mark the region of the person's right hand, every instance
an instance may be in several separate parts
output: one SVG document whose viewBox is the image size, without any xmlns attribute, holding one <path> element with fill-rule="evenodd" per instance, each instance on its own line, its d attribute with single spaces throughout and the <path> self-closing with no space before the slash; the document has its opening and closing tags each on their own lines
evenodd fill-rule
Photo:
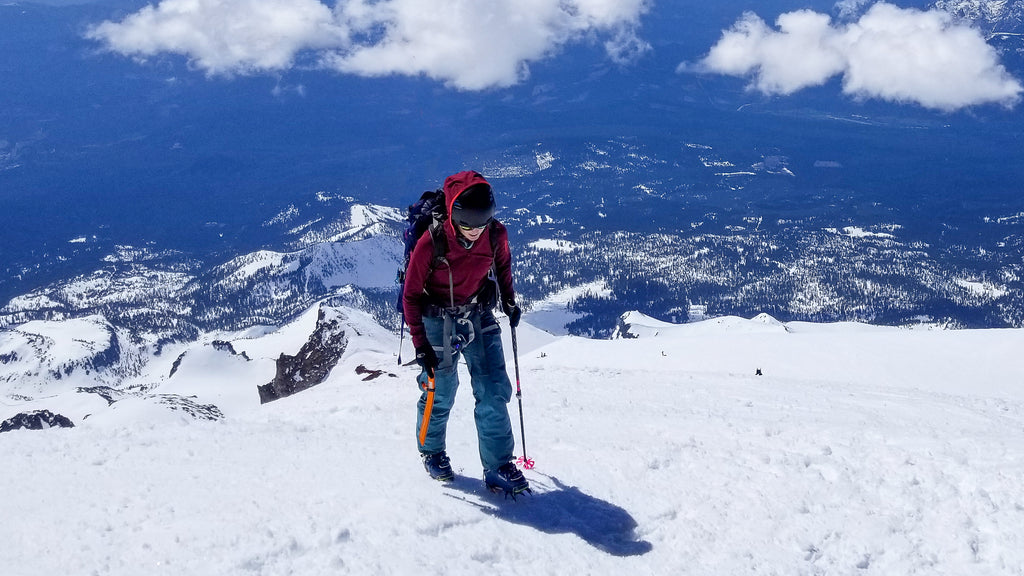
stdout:
<svg viewBox="0 0 1024 576">
<path fill-rule="evenodd" d="M 416 347 L 416 361 L 429 375 L 433 376 L 434 370 L 439 365 L 439 360 L 432 346 L 428 345 Z"/>
</svg>

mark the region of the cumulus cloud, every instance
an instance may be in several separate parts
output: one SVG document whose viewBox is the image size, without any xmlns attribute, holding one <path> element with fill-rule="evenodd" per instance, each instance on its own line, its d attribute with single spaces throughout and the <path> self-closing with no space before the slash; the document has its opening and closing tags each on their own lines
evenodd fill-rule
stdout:
<svg viewBox="0 0 1024 576">
<path fill-rule="evenodd" d="M 340 0 L 332 8 L 316 0 L 162 0 L 158 5 L 145 8 L 118 22 L 105 22 L 92 28 L 87 35 L 119 53 L 144 58 L 163 53 L 184 54 L 192 64 L 212 75 L 284 70 L 294 65 L 300 54 L 307 53 L 322 66 L 344 72 L 365 75 L 423 75 L 462 89 L 478 89 L 516 84 L 528 75 L 528 64 L 551 56 L 567 43 L 606 36 L 605 47 L 611 59 L 622 63 L 649 49 L 637 34 L 640 16 L 647 10 L 646 0 L 488 0 Z"/>
<path fill-rule="evenodd" d="M 146 7 L 117 23 L 108 21 L 91 28 L 86 37 L 103 42 L 113 51 L 136 57 L 150 57 L 163 53 L 186 54 L 194 65 L 213 75 L 278 70 L 291 66 L 298 52 L 309 49 L 340 47 L 347 45 L 348 31 L 336 21 L 330 8 L 315 0 L 163 0 L 159 5 Z"/>
<path fill-rule="evenodd" d="M 916 103 L 929 108 L 950 111 L 977 104 L 996 103 L 1011 106 L 1017 103 L 1024 88 L 999 62 L 998 54 L 977 29 L 956 22 L 945 12 L 901 8 L 880 1 L 871 7 L 856 21 L 840 25 L 833 24 L 829 16 L 805 10 L 781 15 L 773 29 L 754 13 L 747 13 L 728 30 L 700 63 L 698 69 L 721 74 L 752 77 L 751 88 L 767 94 L 790 94 L 805 88 L 823 84 L 836 75 L 842 75 L 844 92 L 857 97 Z"/>
</svg>

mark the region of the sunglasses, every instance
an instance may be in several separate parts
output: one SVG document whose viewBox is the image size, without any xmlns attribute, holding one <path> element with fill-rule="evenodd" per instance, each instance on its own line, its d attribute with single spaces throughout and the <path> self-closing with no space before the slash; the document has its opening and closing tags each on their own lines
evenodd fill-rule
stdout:
<svg viewBox="0 0 1024 576">
<path fill-rule="evenodd" d="M 487 227 L 489 222 L 479 226 L 470 226 L 459 224 L 459 228 L 464 231 L 472 231 L 481 230 Z"/>
</svg>

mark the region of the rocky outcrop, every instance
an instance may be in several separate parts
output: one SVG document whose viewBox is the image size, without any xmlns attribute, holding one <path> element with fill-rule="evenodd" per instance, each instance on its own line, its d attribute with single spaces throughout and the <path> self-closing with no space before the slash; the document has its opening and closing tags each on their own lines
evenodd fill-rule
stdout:
<svg viewBox="0 0 1024 576">
<path fill-rule="evenodd" d="M 227 352 L 233 355 L 240 356 L 247 361 L 251 361 L 251 359 L 245 351 L 238 353 L 231 342 L 222 340 L 214 340 L 212 343 L 213 348 L 219 351 Z"/>
<path fill-rule="evenodd" d="M 155 400 L 159 404 L 173 411 L 179 411 L 184 413 L 196 420 L 216 421 L 224 418 L 222 411 L 216 405 L 210 404 L 200 404 L 194 400 L 195 396 L 187 397 L 174 394 L 159 394 L 148 397 Z"/>
<path fill-rule="evenodd" d="M 258 387 L 261 403 L 265 403 L 294 394 L 323 382 L 340 359 L 349 344 L 345 328 L 345 317 L 338 309 L 321 306 L 316 326 L 312 334 L 296 355 L 281 354 L 277 361 L 277 373 L 272 381 Z"/>
<path fill-rule="evenodd" d="M 112 405 L 124 397 L 125 393 L 119 390 L 106 386 L 96 386 L 92 387 L 77 387 L 76 392 L 81 393 L 98 395 L 108 402 L 108 406 Z"/>
<path fill-rule="evenodd" d="M 58 427 L 65 427 L 69 428 L 74 426 L 71 420 L 61 415 L 52 413 L 48 410 L 40 410 L 31 412 L 21 413 L 0 423 L 0 433 L 21 429 L 36 430 L 41 430 Z"/>
<path fill-rule="evenodd" d="M 377 370 L 371 369 L 360 363 L 355 369 L 356 375 L 365 376 L 361 379 L 364 381 L 370 381 L 380 377 L 386 374 L 388 377 L 395 378 L 399 377 L 396 374 L 382 370 Z"/>
<path fill-rule="evenodd" d="M 616 323 L 612 338 L 634 339 L 639 337 L 638 334 L 631 332 L 631 325 L 628 320 L 628 313 L 620 316 Z"/>
</svg>

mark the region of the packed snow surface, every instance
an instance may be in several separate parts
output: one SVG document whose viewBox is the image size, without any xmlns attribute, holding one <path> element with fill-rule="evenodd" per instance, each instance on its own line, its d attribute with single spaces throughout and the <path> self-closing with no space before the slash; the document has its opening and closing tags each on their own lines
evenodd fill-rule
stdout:
<svg viewBox="0 0 1024 576">
<path fill-rule="evenodd" d="M 396 366 L 397 338 L 352 312 L 355 324 L 350 348 L 325 384 L 261 407 L 244 393 L 271 379 L 273 355 L 297 350 L 310 331 L 291 327 L 237 337 L 233 344 L 256 362 L 215 362 L 217 355 L 189 353 L 169 385 L 201 402 L 219 401 L 226 418 L 215 422 L 159 417 L 119 405 L 76 422 L 77 428 L 10 432 L 0 436 L 0 458 L 9 468 L 0 481 L 0 574 L 198 575 L 479 574 L 694 574 L 1019 575 L 1024 573 L 1024 369 L 1019 360 L 1024 330 L 949 331 L 909 330 L 852 324 L 819 325 L 727 318 L 674 327 L 630 315 L 639 338 L 604 341 L 552 336 L 524 324 L 518 332 L 526 447 L 537 468 L 525 472 L 535 491 L 512 502 L 482 490 L 468 384 L 461 392 L 449 426 L 448 450 L 458 474 L 454 484 L 444 486 L 427 478 L 415 450 L 415 370 Z M 354 371 L 358 365 L 385 373 L 369 381 Z M 515 382 L 511 342 L 505 342 L 510 374 Z M 512 418 L 519 437 L 519 410 L 513 397 Z M 15 400 L 1 397 L 9 413 Z"/>
</svg>

